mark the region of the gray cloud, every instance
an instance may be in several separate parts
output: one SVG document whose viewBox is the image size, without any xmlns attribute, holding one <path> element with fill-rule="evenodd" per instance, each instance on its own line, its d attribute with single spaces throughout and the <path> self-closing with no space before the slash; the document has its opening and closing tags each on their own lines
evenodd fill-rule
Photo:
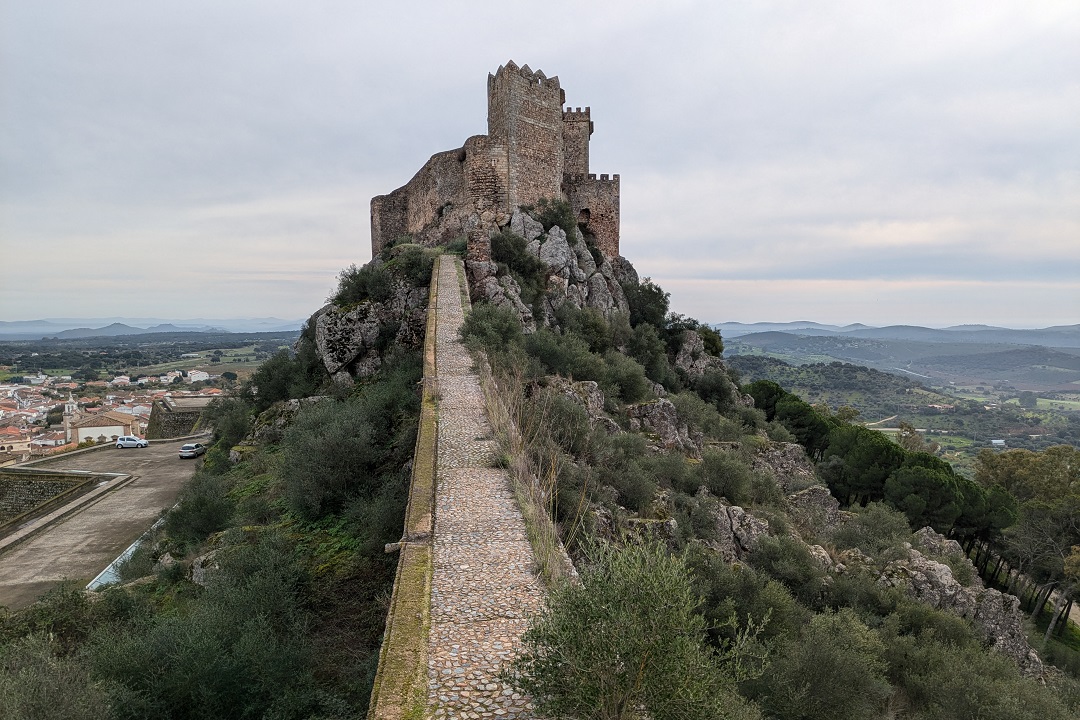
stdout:
<svg viewBox="0 0 1080 720">
<path fill-rule="evenodd" d="M 1074 2 L 741 3 L 554 2 L 544 6 L 466 2 L 351 3 L 192 2 L 176 5 L 124 1 L 27 3 L 0 0 L 0 240 L 5 258 L 49 258 L 39 273 L 5 273 L 0 302 L 4 320 L 69 314 L 76 298 L 87 314 L 117 315 L 136 305 L 144 315 L 306 315 L 320 305 L 341 266 L 368 259 L 368 198 L 403 184 L 428 156 L 486 130 L 485 75 L 510 58 L 561 76 L 569 105 L 594 108 L 593 167 L 623 176 L 623 253 L 672 292 L 676 308 L 708 320 L 787 320 L 817 308 L 823 321 L 931 322 L 948 306 L 955 322 L 999 322 L 1006 315 L 1025 325 L 1080 321 L 1080 87 L 1080 8 Z M 849 300 L 868 277 L 888 288 L 881 304 Z M 134 267 L 114 260 L 127 247 L 141 259 Z M 750 286 L 769 292 L 747 303 L 740 295 Z"/>
</svg>

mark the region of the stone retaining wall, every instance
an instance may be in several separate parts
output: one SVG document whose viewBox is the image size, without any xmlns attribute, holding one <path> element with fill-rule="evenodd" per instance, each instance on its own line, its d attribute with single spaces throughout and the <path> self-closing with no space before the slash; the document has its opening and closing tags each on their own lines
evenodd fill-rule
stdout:
<svg viewBox="0 0 1080 720">
<path fill-rule="evenodd" d="M 0 524 L 45 504 L 57 496 L 74 489 L 89 481 L 84 477 L 66 477 L 61 475 L 29 476 L 0 473 Z"/>
</svg>

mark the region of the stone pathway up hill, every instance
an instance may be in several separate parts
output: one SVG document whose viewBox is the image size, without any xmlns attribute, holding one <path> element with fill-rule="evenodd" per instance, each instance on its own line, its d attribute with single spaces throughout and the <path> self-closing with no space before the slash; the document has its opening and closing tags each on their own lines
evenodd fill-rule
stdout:
<svg viewBox="0 0 1080 720">
<path fill-rule="evenodd" d="M 458 339 L 464 316 L 457 259 L 443 255 L 439 260 L 436 357 L 438 404 L 438 441 L 428 662 L 428 717 L 439 719 L 532 718 L 530 702 L 496 677 L 515 655 L 530 615 L 540 609 L 543 591 L 534 571 L 534 557 L 505 471 L 492 468 L 495 446 L 479 381 L 470 356 Z"/>
</svg>

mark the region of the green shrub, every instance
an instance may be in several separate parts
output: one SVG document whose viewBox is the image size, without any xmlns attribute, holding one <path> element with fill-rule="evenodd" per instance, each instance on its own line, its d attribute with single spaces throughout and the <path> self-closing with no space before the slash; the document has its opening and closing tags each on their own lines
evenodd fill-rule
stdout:
<svg viewBox="0 0 1080 720">
<path fill-rule="evenodd" d="M 378 429 L 357 402 L 336 403 L 325 401 L 304 410 L 290 428 L 282 443 L 285 450 L 280 472 L 284 486 L 287 505 L 292 512 L 305 519 L 317 519 L 340 509 L 351 495 L 375 489 L 378 481 L 376 469 L 385 455 L 374 439 Z"/>
<path fill-rule="evenodd" d="M 642 324 L 650 325 L 655 329 L 662 329 L 666 327 L 666 319 L 668 311 L 670 295 L 646 277 L 637 284 L 624 284 L 623 289 L 629 305 L 631 326 L 635 328 Z"/>
<path fill-rule="evenodd" d="M 328 300 L 339 307 L 346 308 L 353 306 L 365 301 L 384 302 L 392 296 L 392 278 L 381 265 L 369 264 L 359 268 L 354 264 L 340 272 L 337 291 Z"/>
<path fill-rule="evenodd" d="M 797 634 L 809 620 L 811 613 L 797 602 L 789 590 L 778 582 L 762 575 L 748 565 L 728 563 L 717 553 L 699 544 L 692 543 L 687 550 L 687 562 L 693 576 L 697 593 L 703 598 L 703 611 L 709 624 L 712 641 L 719 646 L 723 641 L 734 641 L 737 627 L 746 627 L 751 623 L 762 623 L 760 640 L 768 643 L 788 635 Z M 726 624 L 733 615 L 736 621 L 736 628 Z"/>
<path fill-rule="evenodd" d="M 651 380 L 662 384 L 666 388 L 675 392 L 681 389 L 681 385 L 670 364 L 667 354 L 666 346 L 655 327 L 650 324 L 640 324 L 634 327 L 633 332 L 626 345 L 627 354 L 644 367 L 646 376 Z"/>
<path fill-rule="evenodd" d="M 651 385 L 646 377 L 643 367 L 632 359 L 612 350 L 607 352 L 603 358 L 606 367 L 603 380 L 599 383 L 608 397 L 617 397 L 628 403 L 640 402 L 646 399 L 652 391 Z"/>
<path fill-rule="evenodd" d="M 757 540 L 757 544 L 749 560 L 755 568 L 782 583 L 803 603 L 812 607 L 819 603 L 826 585 L 825 572 L 817 560 L 809 551 L 806 545 L 799 541 L 787 536 L 762 536 Z"/>
<path fill-rule="evenodd" d="M 269 536 L 218 551 L 221 569 L 213 574 L 204 596 L 185 613 L 160 615 L 120 628 L 100 629 L 91 639 L 86 652 L 96 674 L 108 682 L 117 718 L 187 718 L 252 717 L 307 718 L 316 708 L 310 653 L 305 632 L 306 617 L 300 607 L 297 595 L 302 578 L 293 561 L 291 550 L 280 538 Z"/>
<path fill-rule="evenodd" d="M 885 636 L 889 675 L 891 681 L 901 689 L 918 718 L 929 720 L 951 720 L 955 718 L 985 718 L 989 720 L 1064 720 L 1077 717 L 1050 689 L 1022 676 L 1013 661 L 999 653 L 986 651 L 976 642 L 957 644 L 940 640 L 932 632 L 913 635 L 894 635 L 890 633 Z"/>
<path fill-rule="evenodd" d="M 534 206 L 523 206 L 523 209 L 541 223 L 547 232 L 556 225 L 563 229 L 568 239 L 572 244 L 577 228 L 577 220 L 569 203 L 559 198 L 540 198 Z"/>
<path fill-rule="evenodd" d="M 686 422 L 690 429 L 700 432 L 708 438 L 723 441 L 738 441 L 744 433 L 741 424 L 722 415 L 713 404 L 708 403 L 694 392 L 685 391 L 672 395 L 668 398 L 675 406 L 680 419 Z"/>
<path fill-rule="evenodd" d="M 315 393 L 327 377 L 321 362 L 315 367 L 299 356 L 295 356 L 289 351 L 283 349 L 262 363 L 252 376 L 250 384 L 255 390 L 255 412 L 261 412 L 267 409 L 275 402 L 309 396 Z M 226 423 L 224 430 L 231 438 L 235 438 L 241 429 L 246 426 L 235 401 L 226 400 L 214 413 L 213 418 Z M 322 368 L 321 375 L 312 367 Z"/>
<path fill-rule="evenodd" d="M 304 519 L 314 520 L 340 510 L 351 497 L 375 495 L 386 482 L 399 482 L 412 453 L 416 432 L 415 418 L 419 407 L 416 383 L 420 375 L 420 365 L 415 355 L 402 355 L 385 371 L 362 387 L 357 395 L 343 402 L 325 401 L 305 408 L 289 428 L 281 444 L 284 451 L 278 472 L 283 484 L 285 501 L 291 511 Z"/>
<path fill-rule="evenodd" d="M 613 347 L 612 329 L 608 322 L 600 311 L 592 307 L 577 308 L 567 301 L 555 310 L 556 322 L 563 333 L 576 335 L 587 342 L 590 351 L 599 354 L 603 354 Z"/>
<path fill-rule="evenodd" d="M 514 312 L 508 308 L 487 303 L 478 303 L 466 317 L 461 328 L 461 334 L 463 341 L 470 349 L 487 351 L 491 355 L 506 351 L 510 346 L 521 341 L 523 336 L 520 320 Z"/>
<path fill-rule="evenodd" d="M 388 252 L 389 258 L 385 264 L 384 269 L 397 275 L 405 280 L 407 284 L 416 287 L 427 287 L 430 283 L 434 263 L 440 251 L 409 243 L 396 245 Z"/>
<path fill-rule="evenodd" d="M 753 471 L 737 457 L 727 452 L 707 450 L 702 454 L 702 460 L 698 467 L 698 483 L 708 488 L 710 492 L 719 497 L 724 497 L 732 504 L 744 506 L 750 502 Z"/>
<path fill-rule="evenodd" d="M 205 539 L 211 534 L 227 527 L 235 511 L 235 503 L 229 496 L 230 485 L 226 479 L 220 476 L 200 471 L 194 475 L 181 491 L 178 503 L 166 516 L 164 527 L 167 535 L 182 546 L 198 543 Z"/>
<path fill-rule="evenodd" d="M 879 557 L 886 551 L 911 541 L 912 534 L 906 518 L 902 513 L 892 509 L 883 503 L 873 502 L 862 508 L 856 506 L 851 509 L 856 513 L 854 518 L 836 528 L 831 534 L 831 541 L 841 548 L 856 548 L 873 557 Z"/>
<path fill-rule="evenodd" d="M 527 353 L 536 357 L 549 372 L 575 380 L 584 380 L 603 381 L 606 369 L 603 359 L 589 351 L 587 342 L 574 335 L 560 335 L 546 328 L 540 328 L 534 333 L 525 337 L 524 344 Z"/>
<path fill-rule="evenodd" d="M 659 720 L 680 720 L 760 717 L 736 694 L 733 679 L 705 643 L 705 622 L 698 612 L 699 599 L 693 591 L 684 562 L 656 546 L 629 546 L 620 550 L 607 548 L 596 550 L 581 571 L 581 584 L 567 583 L 551 591 L 546 607 L 523 636 L 524 651 L 515 662 L 510 680 L 531 695 L 539 711 L 545 716 L 623 720 L 646 716 Z"/>
<path fill-rule="evenodd" d="M 528 305 L 534 305 L 543 295 L 546 288 L 547 276 L 547 266 L 528 250 L 526 240 L 506 228 L 498 234 L 491 237 L 492 260 L 504 266 L 519 285 L 521 301 Z"/>
<path fill-rule="evenodd" d="M 797 720 L 862 720 L 880 716 L 890 689 L 885 677 L 884 645 L 878 636 L 860 622 L 852 611 L 843 610 L 815 615 L 801 637 L 789 639 L 772 659 L 768 672 L 753 684 L 753 695 L 758 699 L 772 718 Z M 952 717 L 974 717 L 964 715 Z"/>
<path fill-rule="evenodd" d="M 78 657 L 65 657 L 56 654 L 50 637 L 44 633 L 37 633 L 19 639 L 9 644 L 0 646 L 0 717 L 15 720 L 52 720 L 57 717 L 66 720 L 97 720 L 109 715 L 110 708 L 107 697 L 100 683 L 94 681 L 87 667 Z"/>
</svg>

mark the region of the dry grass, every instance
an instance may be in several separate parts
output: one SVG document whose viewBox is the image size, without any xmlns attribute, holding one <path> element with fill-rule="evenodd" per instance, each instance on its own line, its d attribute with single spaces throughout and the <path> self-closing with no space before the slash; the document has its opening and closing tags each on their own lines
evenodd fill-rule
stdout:
<svg viewBox="0 0 1080 720">
<path fill-rule="evenodd" d="M 537 473 L 529 462 L 528 441 L 520 431 L 524 402 L 520 389 L 520 380 L 513 378 L 496 379 L 486 359 L 482 358 L 478 363 L 487 412 L 499 446 L 501 465 L 507 469 L 515 496 L 525 521 L 526 530 L 542 579 L 550 587 L 575 577 L 576 573 L 561 543 L 557 528 L 551 518 L 557 498 L 557 461 L 548 462 L 543 472 Z"/>
</svg>

